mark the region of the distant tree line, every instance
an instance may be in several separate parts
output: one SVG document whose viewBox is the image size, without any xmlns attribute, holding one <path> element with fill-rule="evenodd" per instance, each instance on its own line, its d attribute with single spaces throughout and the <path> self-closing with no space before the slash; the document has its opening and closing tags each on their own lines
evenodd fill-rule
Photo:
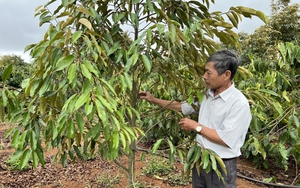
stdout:
<svg viewBox="0 0 300 188">
<path fill-rule="evenodd" d="M 30 77 L 34 70 L 34 65 L 32 64 L 26 63 L 20 56 L 12 54 L 13 55 L 6 55 L 0 56 L 0 79 L 1 85 L 4 84 L 17 88 L 21 88 L 21 84 L 23 80 Z M 6 68 L 11 65 L 12 67 L 12 71 L 9 78 L 4 82 L 3 82 L 2 78 L 5 68 Z"/>
</svg>

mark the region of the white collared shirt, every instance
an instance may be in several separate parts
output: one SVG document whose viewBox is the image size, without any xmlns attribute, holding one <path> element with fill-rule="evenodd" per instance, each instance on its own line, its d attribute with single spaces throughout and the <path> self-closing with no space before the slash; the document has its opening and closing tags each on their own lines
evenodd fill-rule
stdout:
<svg viewBox="0 0 300 188">
<path fill-rule="evenodd" d="M 221 158 L 229 158 L 238 157 L 241 153 L 240 148 L 243 146 L 248 129 L 252 118 L 250 109 L 248 101 L 246 97 L 232 84 L 229 88 L 218 95 L 214 97 L 213 91 L 209 89 L 206 97 L 204 94 L 203 100 L 200 105 L 198 121 L 200 124 L 212 129 L 216 130 L 219 136 L 229 147 L 214 143 L 210 141 L 198 133 L 196 140 L 200 143 L 206 148 L 210 149 L 217 153 Z M 188 115 L 195 112 L 194 108 L 186 102 L 181 105 L 183 115 Z"/>
</svg>

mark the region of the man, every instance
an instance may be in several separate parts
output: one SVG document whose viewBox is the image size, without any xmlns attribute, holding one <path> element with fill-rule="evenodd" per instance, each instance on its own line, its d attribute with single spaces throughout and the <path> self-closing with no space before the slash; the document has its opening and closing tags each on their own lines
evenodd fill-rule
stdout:
<svg viewBox="0 0 300 188">
<path fill-rule="evenodd" d="M 237 158 L 241 153 L 240 148 L 243 146 L 248 128 L 252 119 L 248 101 L 242 93 L 237 89 L 236 89 L 232 80 L 236 72 L 239 65 L 239 60 L 233 53 L 227 50 L 223 50 L 214 53 L 206 60 L 205 71 L 203 78 L 208 88 L 207 95 L 204 95 L 203 100 L 199 103 L 198 122 L 188 118 L 184 118 L 180 120 L 179 124 L 183 130 L 195 131 L 198 133 L 196 138 L 199 143 L 206 148 L 210 149 L 217 153 L 223 160 L 226 166 L 228 176 L 224 175 L 225 184 L 221 181 L 212 169 L 209 174 L 202 170 L 199 176 L 195 167 L 192 169 L 192 182 L 193 188 L 232 188 L 236 187 L 237 162 Z M 181 111 L 185 116 L 196 112 L 192 106 L 185 102 L 171 101 L 156 98 L 149 92 L 143 91 L 139 93 L 139 98 L 168 109 Z"/>
</svg>

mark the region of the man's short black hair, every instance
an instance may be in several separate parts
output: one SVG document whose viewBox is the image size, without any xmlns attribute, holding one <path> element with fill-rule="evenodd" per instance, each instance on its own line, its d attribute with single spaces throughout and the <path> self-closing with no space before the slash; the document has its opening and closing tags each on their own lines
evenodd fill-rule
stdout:
<svg viewBox="0 0 300 188">
<path fill-rule="evenodd" d="M 212 62 L 214 63 L 214 67 L 218 73 L 218 75 L 220 75 L 224 73 L 228 70 L 231 71 L 231 75 L 230 79 L 232 80 L 238 68 L 239 64 L 239 60 L 237 56 L 235 54 L 228 50 L 220 50 L 222 51 L 218 51 L 210 55 L 210 56 L 205 63 Z"/>
</svg>

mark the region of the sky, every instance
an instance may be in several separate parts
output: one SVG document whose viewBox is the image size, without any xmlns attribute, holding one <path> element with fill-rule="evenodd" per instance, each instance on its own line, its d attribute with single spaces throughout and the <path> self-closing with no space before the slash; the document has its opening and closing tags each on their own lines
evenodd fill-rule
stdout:
<svg viewBox="0 0 300 188">
<path fill-rule="evenodd" d="M 37 43 L 42 40 L 45 33 L 48 28 L 48 25 L 40 27 L 39 24 L 39 17 L 34 17 L 35 13 L 35 9 L 40 5 L 42 5 L 48 2 L 48 0 L 0 0 L 0 56 L 5 55 L 13 55 L 11 54 L 20 55 L 26 62 L 30 62 L 30 57 L 28 53 L 24 53 L 24 49 L 27 45 Z M 211 4 L 210 11 L 214 11 L 218 10 L 223 11 L 227 11 L 232 6 L 244 6 L 256 9 L 261 11 L 268 15 L 270 14 L 271 7 L 270 9 L 271 0 L 215 0 L 215 4 Z M 243 18 L 242 22 L 240 22 L 238 30 L 234 30 L 237 32 L 243 31 L 249 33 L 253 33 L 255 29 L 264 24 L 262 21 L 255 17 L 251 19 L 247 18 Z M 298 0 L 293 0 L 290 2 L 294 3 Z"/>
</svg>

